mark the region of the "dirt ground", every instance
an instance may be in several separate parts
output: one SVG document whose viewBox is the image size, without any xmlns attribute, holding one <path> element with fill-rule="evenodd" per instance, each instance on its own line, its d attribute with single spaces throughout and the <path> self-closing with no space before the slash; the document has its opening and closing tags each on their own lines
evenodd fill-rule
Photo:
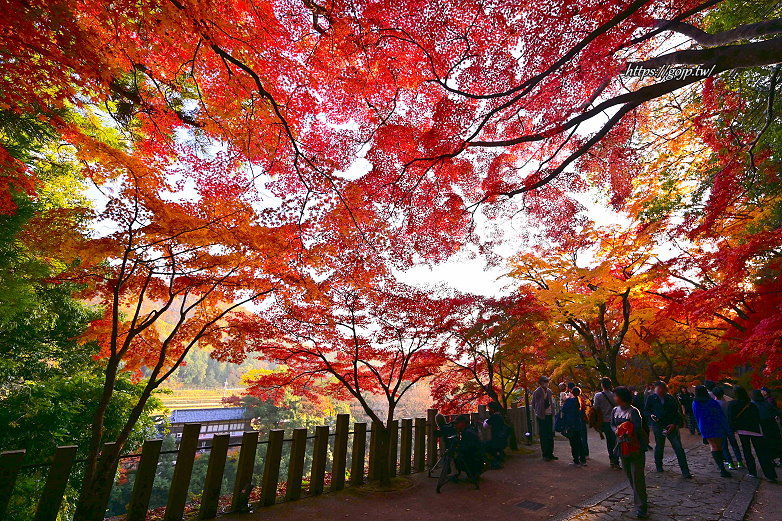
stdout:
<svg viewBox="0 0 782 521">
<path fill-rule="evenodd" d="M 514 520 L 535 521 L 548 519 L 597 494 L 614 486 L 625 479 L 623 472 L 610 470 L 605 444 L 595 432 L 590 432 L 590 457 L 587 468 L 570 466 L 569 444 L 559 435 L 555 444 L 555 454 L 561 459 L 547 463 L 541 459 L 538 446 L 533 444 L 534 454 L 512 455 L 501 470 L 490 470 L 483 474 L 479 490 L 466 483 L 447 483 L 440 494 L 436 494 L 436 480 L 423 473 L 411 476 L 406 488 L 391 492 L 371 492 L 362 487 L 352 487 L 339 492 L 259 509 L 251 514 L 220 517 L 227 521 L 251 521 L 276 520 L 283 521 L 369 519 L 377 516 L 384 521 L 408 521 L 422 519 L 447 520 L 496 521 Z"/>
</svg>

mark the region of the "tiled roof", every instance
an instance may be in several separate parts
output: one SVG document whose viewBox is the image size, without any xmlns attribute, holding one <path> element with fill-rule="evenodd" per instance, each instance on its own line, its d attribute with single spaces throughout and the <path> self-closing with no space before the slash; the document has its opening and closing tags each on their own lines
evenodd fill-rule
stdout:
<svg viewBox="0 0 782 521">
<path fill-rule="evenodd" d="M 244 407 L 232 407 L 230 408 L 214 408 L 192 409 L 185 409 L 173 410 L 171 416 L 171 423 L 198 423 L 212 421 L 244 420 L 246 411 Z"/>
</svg>

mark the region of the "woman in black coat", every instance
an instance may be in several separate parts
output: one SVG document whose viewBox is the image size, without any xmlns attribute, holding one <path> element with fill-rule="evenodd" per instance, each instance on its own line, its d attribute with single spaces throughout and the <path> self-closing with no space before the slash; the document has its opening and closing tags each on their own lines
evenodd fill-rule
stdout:
<svg viewBox="0 0 782 521">
<path fill-rule="evenodd" d="M 775 406 L 765 398 L 760 390 L 754 390 L 752 393 L 752 401 L 758 407 L 761 427 L 769 448 L 770 456 L 773 460 L 777 458 L 782 458 L 782 434 L 776 419 L 779 413 Z"/>
<path fill-rule="evenodd" d="M 753 447 L 757 456 L 764 474 L 769 481 L 777 483 L 777 475 L 770 454 L 768 444 L 762 433 L 759 411 L 756 405 L 750 401 L 747 390 L 737 385 L 734 389 L 735 399 L 728 404 L 728 419 L 732 429 L 739 437 L 749 475 L 757 478 L 757 471 L 755 461 L 752 452 Z"/>
<path fill-rule="evenodd" d="M 581 466 L 586 466 L 586 449 L 583 442 L 583 434 L 586 430 L 586 424 L 579 399 L 580 391 L 580 387 L 574 387 L 571 391 L 572 397 L 565 400 L 561 409 L 563 429 L 563 434 L 569 439 L 573 461 L 572 465 Z"/>
</svg>

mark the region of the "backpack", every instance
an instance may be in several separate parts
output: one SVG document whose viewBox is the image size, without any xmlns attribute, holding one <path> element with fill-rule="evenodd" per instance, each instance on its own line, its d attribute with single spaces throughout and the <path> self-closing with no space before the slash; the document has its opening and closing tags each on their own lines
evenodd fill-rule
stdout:
<svg viewBox="0 0 782 521">
<path fill-rule="evenodd" d="M 603 418 L 602 411 L 598 408 L 593 406 L 589 409 L 588 418 L 587 417 L 589 427 L 598 430 L 602 430 Z"/>
</svg>

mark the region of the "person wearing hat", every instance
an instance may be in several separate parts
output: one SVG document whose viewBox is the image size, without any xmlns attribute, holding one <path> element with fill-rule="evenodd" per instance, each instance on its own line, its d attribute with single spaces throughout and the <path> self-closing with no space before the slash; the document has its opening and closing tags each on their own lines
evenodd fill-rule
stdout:
<svg viewBox="0 0 782 521">
<path fill-rule="evenodd" d="M 666 383 L 662 381 L 656 381 L 654 393 L 647 398 L 645 406 L 646 413 L 650 419 L 655 441 L 654 457 L 657 472 L 663 472 L 663 463 L 664 447 L 666 439 L 670 441 L 671 446 L 676 454 L 682 474 L 687 479 L 692 477 L 681 441 L 679 430 L 683 425 L 682 416 L 680 412 L 680 405 L 672 395 L 668 393 L 668 388 Z"/>
<path fill-rule="evenodd" d="M 765 386 L 760 388 L 760 390 L 765 400 L 769 402 L 772 406 L 776 408 L 776 403 L 774 398 L 771 392 L 771 389 Z"/>
<path fill-rule="evenodd" d="M 542 454 L 544 461 L 550 461 L 559 459 L 553 454 L 554 444 L 553 411 L 553 396 L 552 392 L 549 388 L 549 378 L 542 375 L 539 379 L 539 386 L 533 393 L 531 406 L 537 420 L 541 447 Z"/>
</svg>

